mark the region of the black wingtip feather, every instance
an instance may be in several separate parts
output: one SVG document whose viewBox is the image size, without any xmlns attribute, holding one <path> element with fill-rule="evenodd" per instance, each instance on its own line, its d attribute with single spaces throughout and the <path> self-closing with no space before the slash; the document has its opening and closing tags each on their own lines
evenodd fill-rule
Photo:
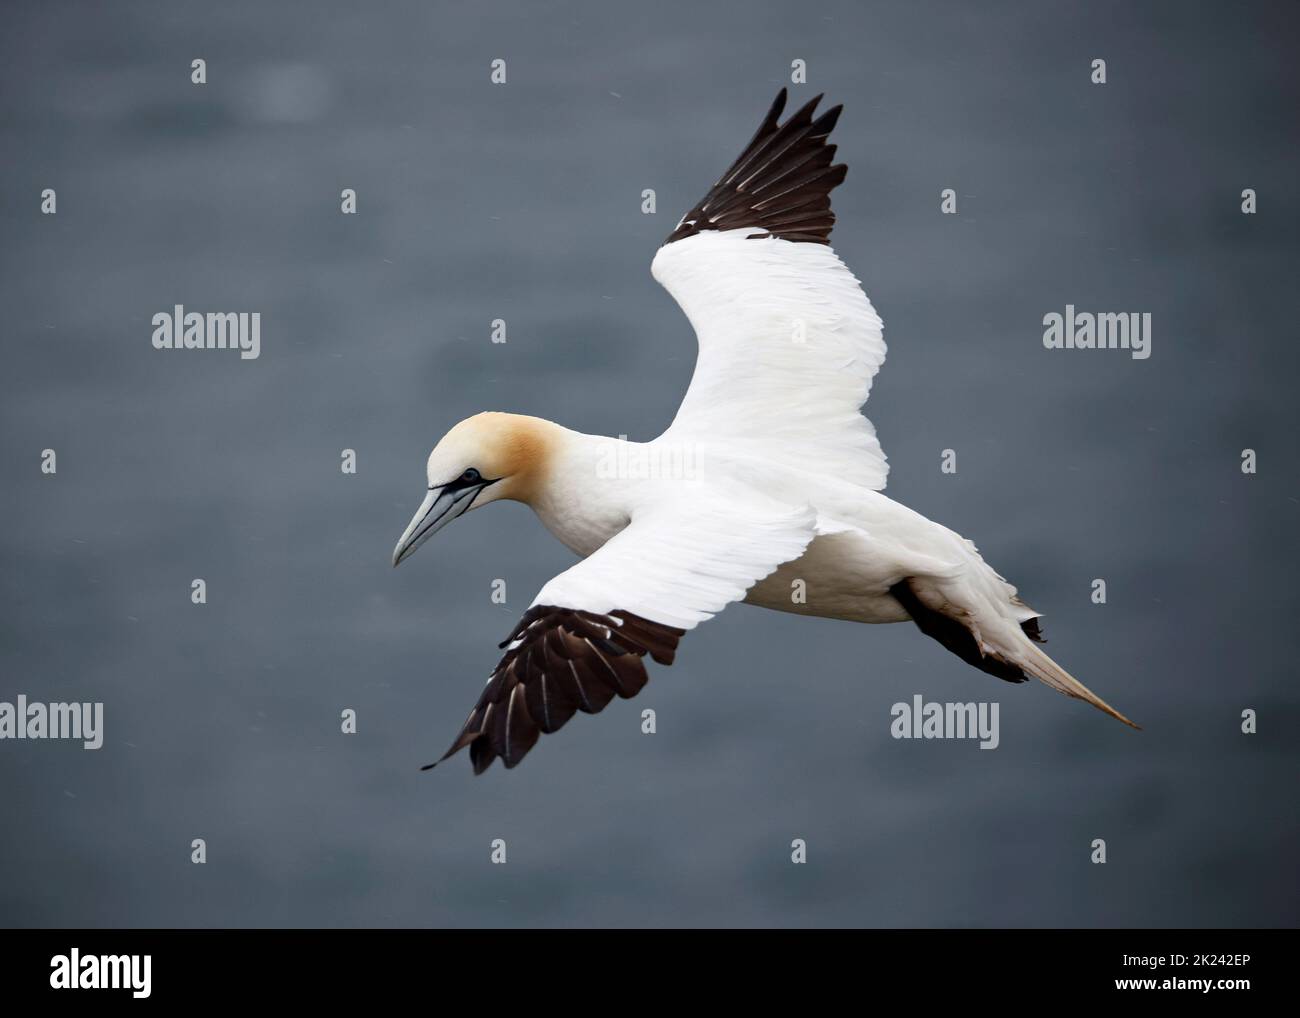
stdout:
<svg viewBox="0 0 1300 1018">
<path fill-rule="evenodd" d="M 636 695 L 648 680 L 643 658 L 647 655 L 662 664 L 671 664 L 678 641 L 686 631 L 621 611 L 599 613 L 539 604 L 528 609 L 502 646 L 507 648 L 465 724 L 439 763 L 468 747 L 474 774 L 482 774 L 498 757 L 511 769 L 527 755 L 542 733 L 555 732 L 577 712 L 598 713 L 616 696 L 626 698 Z"/>
<path fill-rule="evenodd" d="M 835 219 L 830 210 L 829 192 L 845 180 L 847 165 L 829 165 L 836 148 L 826 142 L 844 107 L 839 104 L 812 118 L 823 96 L 819 94 L 792 114 L 783 124 L 778 121 L 788 99 L 787 89 L 782 88 L 750 142 L 704 198 L 684 216 L 665 243 L 671 243 L 710 230 L 754 229 L 754 240 L 772 237 L 793 241 L 828 244 Z M 791 214 L 806 211 L 806 216 Z"/>
</svg>

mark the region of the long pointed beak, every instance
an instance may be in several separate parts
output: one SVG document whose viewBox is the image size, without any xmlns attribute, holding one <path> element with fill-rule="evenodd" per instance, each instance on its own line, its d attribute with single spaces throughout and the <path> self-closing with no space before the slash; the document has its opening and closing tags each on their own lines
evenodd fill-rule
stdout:
<svg viewBox="0 0 1300 1018">
<path fill-rule="evenodd" d="M 430 489 L 394 549 L 392 559 L 394 567 L 410 555 L 425 541 L 448 523 L 466 511 L 482 486 L 474 485 L 458 489 L 445 486 Z"/>
</svg>

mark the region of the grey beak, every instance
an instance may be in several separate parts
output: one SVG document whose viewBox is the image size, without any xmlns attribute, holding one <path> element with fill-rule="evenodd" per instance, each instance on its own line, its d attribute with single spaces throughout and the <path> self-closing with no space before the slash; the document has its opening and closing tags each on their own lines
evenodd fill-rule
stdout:
<svg viewBox="0 0 1300 1018">
<path fill-rule="evenodd" d="M 422 503 L 394 548 L 392 559 L 394 567 L 410 555 L 431 536 L 467 510 L 477 494 L 485 485 L 477 484 L 459 488 L 448 485 L 429 489 Z"/>
</svg>

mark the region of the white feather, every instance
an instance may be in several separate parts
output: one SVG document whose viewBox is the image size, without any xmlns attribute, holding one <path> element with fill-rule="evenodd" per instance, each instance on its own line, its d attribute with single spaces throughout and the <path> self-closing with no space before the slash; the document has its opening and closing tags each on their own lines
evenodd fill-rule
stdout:
<svg viewBox="0 0 1300 1018">
<path fill-rule="evenodd" d="M 855 277 L 828 245 L 750 238 L 750 230 L 703 233 L 663 246 L 652 263 L 652 273 L 677 301 L 696 331 L 700 351 L 691 384 L 666 437 L 694 437 L 729 446 L 737 451 L 879 490 L 885 486 L 888 467 L 872 424 L 859 413 L 886 353 L 882 323 Z"/>
<path fill-rule="evenodd" d="M 632 523 L 604 543 L 599 550 L 545 584 L 533 603 L 604 613 L 621 610 L 664 624 L 690 630 L 739 599 L 756 583 L 785 563 L 800 557 L 815 535 L 817 518 L 811 507 L 787 507 L 755 496 L 744 501 L 736 500 L 685 498 L 644 509 L 633 516 Z"/>
</svg>

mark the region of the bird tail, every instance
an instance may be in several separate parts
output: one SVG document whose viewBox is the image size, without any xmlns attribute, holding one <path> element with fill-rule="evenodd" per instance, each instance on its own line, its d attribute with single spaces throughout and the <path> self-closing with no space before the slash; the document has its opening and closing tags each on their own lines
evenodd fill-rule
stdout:
<svg viewBox="0 0 1300 1018">
<path fill-rule="evenodd" d="M 1013 589 L 988 569 L 988 574 L 1011 591 L 1004 603 L 967 586 L 960 589 L 941 580 L 908 577 L 889 589 L 921 631 L 976 668 L 1010 682 L 1023 682 L 1033 677 L 1061 693 L 1086 702 L 1131 727 L 1140 727 L 1108 704 L 1061 667 L 1037 645 L 1043 641 L 1038 622 L 1039 615 L 1018 600 Z"/>
<path fill-rule="evenodd" d="M 1014 660 L 1022 670 L 1051 688 L 1068 696 L 1082 700 L 1132 728 L 1140 730 L 1139 726 L 1107 703 L 1069 673 L 1039 648 L 1026 640 Z"/>
</svg>

